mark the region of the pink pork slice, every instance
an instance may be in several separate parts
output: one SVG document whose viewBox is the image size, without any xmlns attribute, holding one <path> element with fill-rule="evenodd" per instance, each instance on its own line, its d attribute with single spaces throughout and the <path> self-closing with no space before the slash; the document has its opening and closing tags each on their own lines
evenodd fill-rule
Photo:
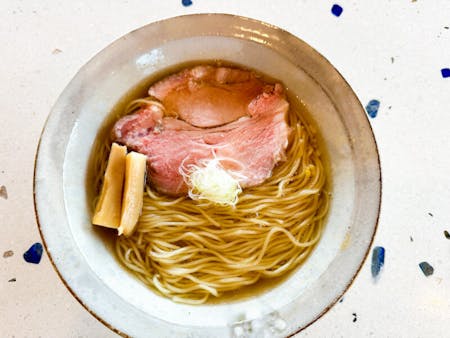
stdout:
<svg viewBox="0 0 450 338">
<path fill-rule="evenodd" d="M 151 86 L 148 93 L 162 102 L 165 106 L 167 115 L 177 117 L 196 127 L 212 127 L 222 125 L 236 120 L 244 116 L 249 116 L 248 105 L 254 98 L 263 92 L 265 83 L 252 72 L 234 68 L 206 66 L 199 66 L 184 70 L 160 81 Z"/>
<path fill-rule="evenodd" d="M 115 141 L 127 145 L 130 149 L 147 155 L 148 181 L 161 192 L 174 196 L 187 194 L 188 188 L 180 172 L 181 167 L 187 168 L 192 164 L 197 165 L 207 159 L 219 158 L 223 167 L 237 173 L 236 177 L 243 188 L 257 185 L 269 178 L 275 165 L 284 158 L 288 142 L 289 128 L 286 121 L 289 104 L 285 99 L 282 85 L 275 85 L 265 85 L 262 93 L 253 98 L 247 106 L 248 115 L 220 126 L 209 128 L 200 128 L 180 119 L 164 116 L 164 112 L 157 106 L 151 106 L 141 109 L 134 114 L 123 117 L 114 125 L 113 132 Z M 201 110 L 196 113 L 201 114 Z"/>
</svg>

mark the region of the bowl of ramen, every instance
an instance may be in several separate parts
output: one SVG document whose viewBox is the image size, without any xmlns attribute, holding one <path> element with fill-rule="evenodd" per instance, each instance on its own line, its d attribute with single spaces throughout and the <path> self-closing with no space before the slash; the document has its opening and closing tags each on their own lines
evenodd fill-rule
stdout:
<svg viewBox="0 0 450 338">
<path fill-rule="evenodd" d="M 37 153 L 34 183 L 35 206 L 40 232 L 51 261 L 66 286 L 87 310 L 113 330 L 125 336 L 142 337 L 283 337 L 295 334 L 315 321 L 341 297 L 357 274 L 369 250 L 377 225 L 381 195 L 381 178 L 377 148 L 370 125 L 354 92 L 334 67 L 321 55 L 300 39 L 274 26 L 247 18 L 220 14 L 202 14 L 177 17 L 150 24 L 127 34 L 100 52 L 79 71 L 60 96 L 50 114 L 42 135 Z"/>
</svg>

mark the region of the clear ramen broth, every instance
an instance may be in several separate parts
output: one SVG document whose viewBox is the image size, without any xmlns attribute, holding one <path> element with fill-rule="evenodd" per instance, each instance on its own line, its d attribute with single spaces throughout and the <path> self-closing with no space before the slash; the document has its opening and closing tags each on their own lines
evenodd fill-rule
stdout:
<svg viewBox="0 0 450 338">
<path fill-rule="evenodd" d="M 121 265 L 154 291 L 177 302 L 195 304 L 237 301 L 255 296 L 279 284 L 303 264 L 320 240 L 328 210 L 330 183 L 329 166 L 325 149 L 310 114 L 299 98 L 295 97 L 284 87 L 289 104 L 288 123 L 292 130 L 286 151 L 287 159 L 277 164 L 273 170 L 272 176 L 260 185 L 243 189 L 236 207 L 214 205 L 205 201 L 166 196 L 157 192 L 147 184 L 143 211 L 135 233 L 127 239 L 110 230 L 97 230 L 101 236 L 105 236 Z M 109 153 L 109 147 L 113 141 L 111 131 L 115 123 L 127 113 L 126 108 L 133 100 L 147 97 L 148 88 L 155 82 L 183 69 L 199 65 L 225 66 L 249 70 L 245 67 L 216 60 L 184 63 L 154 74 L 134 87 L 119 100 L 105 120 L 96 137 L 89 160 L 86 186 L 88 199 L 93 211 L 100 191 Z M 239 262 L 231 262 L 229 257 L 220 258 L 221 250 L 211 254 L 219 259 L 211 259 L 204 252 L 195 257 L 194 247 L 208 238 L 207 231 L 220 238 L 222 244 L 238 242 L 236 236 L 244 236 L 239 240 L 245 240 L 245 234 L 249 233 L 249 239 L 261 243 L 261 254 L 249 251 L 249 257 L 242 256 L 242 261 L 255 261 L 254 269 L 246 267 L 240 279 L 236 267 L 227 275 L 229 266 L 237 266 Z M 196 237 L 207 236 L 194 244 L 182 237 L 176 244 L 178 249 L 188 246 L 193 260 L 178 258 L 170 268 L 166 263 L 156 263 L 149 257 L 152 243 L 145 243 L 153 231 L 163 231 L 157 229 L 165 229 L 160 238 L 180 237 L 180 231 L 192 231 Z M 180 225 L 180 219 L 173 219 L 172 225 L 166 216 L 169 209 L 173 213 L 192 213 L 184 223 L 194 222 L 203 217 L 205 222 L 198 221 L 202 230 L 195 234 L 196 226 Z M 182 271 L 186 265 L 193 271 L 186 280 L 179 276 L 173 278 L 170 271 Z M 278 259 L 273 254 L 288 255 L 271 268 L 260 267 L 257 262 L 266 260 L 269 266 Z M 256 71 L 249 69 L 268 83 L 280 82 Z M 202 273 L 202 261 L 214 260 L 214 266 L 206 265 Z M 168 277 L 169 283 L 165 286 L 158 278 Z M 220 280 L 226 281 L 222 289 L 214 286 L 220 285 Z M 214 225 L 216 219 L 219 224 L 223 220 L 224 227 Z M 210 217 L 213 221 L 209 227 L 205 225 Z M 268 210 L 268 218 L 264 217 L 264 210 Z M 159 219 L 164 219 L 163 225 L 159 226 Z M 238 228 L 242 225 L 251 224 L 246 228 Z M 235 236 L 229 235 L 238 230 Z M 275 229 L 270 235 L 270 229 Z"/>
</svg>

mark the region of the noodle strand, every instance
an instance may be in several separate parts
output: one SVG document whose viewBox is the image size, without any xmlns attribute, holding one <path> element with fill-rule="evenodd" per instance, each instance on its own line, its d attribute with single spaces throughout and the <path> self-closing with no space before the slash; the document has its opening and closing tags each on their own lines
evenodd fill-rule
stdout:
<svg viewBox="0 0 450 338">
<path fill-rule="evenodd" d="M 328 208 L 329 195 L 326 191 L 326 175 L 315 137 L 315 130 L 305 122 L 299 112 L 290 111 L 288 119 L 292 129 L 285 161 L 274 168 L 273 175 L 260 186 L 247 188 L 241 193 L 237 207 L 222 206 L 203 201 L 194 201 L 186 197 L 173 198 L 160 194 L 147 185 L 143 209 L 135 234 L 130 237 L 119 236 L 116 240 L 116 254 L 121 263 L 155 291 L 177 302 L 199 304 L 206 302 L 210 296 L 218 297 L 225 292 L 256 283 L 260 279 L 280 276 L 294 269 L 307 258 L 320 238 Z M 149 98 L 131 101 L 125 113 L 130 114 L 143 107 L 155 105 L 164 110 L 160 103 Z M 97 166 L 99 173 L 104 171 L 111 140 L 107 140 L 102 147 L 98 147 Z M 101 178 L 99 174 L 95 182 L 97 187 L 101 187 Z"/>
</svg>

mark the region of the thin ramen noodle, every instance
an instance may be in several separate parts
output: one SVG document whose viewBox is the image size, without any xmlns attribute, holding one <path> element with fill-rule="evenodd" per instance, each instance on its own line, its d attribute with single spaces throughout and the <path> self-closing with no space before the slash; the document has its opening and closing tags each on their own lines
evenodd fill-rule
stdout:
<svg viewBox="0 0 450 338">
<path fill-rule="evenodd" d="M 196 304 L 204 303 L 211 296 L 218 297 L 227 292 L 251 285 L 261 279 L 281 276 L 299 266 L 309 255 L 321 236 L 328 207 L 328 193 L 326 189 L 326 173 L 317 142 L 314 129 L 297 110 L 291 107 L 287 118 L 291 130 L 285 161 L 281 162 L 274 168 L 272 176 L 260 185 L 244 189 L 235 207 L 218 205 L 204 200 L 195 201 L 186 196 L 176 198 L 162 195 L 147 184 L 143 209 L 135 232 L 131 237 L 119 236 L 115 239 L 115 249 L 120 262 L 140 280 L 157 292 L 177 302 Z M 111 140 L 106 138 L 97 151 L 95 165 L 99 172 L 104 172 Z M 141 107 L 158 103 L 148 98 L 134 100 L 128 106 L 124 114 L 133 113 Z M 101 187 L 101 178 L 98 174 L 96 186 Z"/>
</svg>

